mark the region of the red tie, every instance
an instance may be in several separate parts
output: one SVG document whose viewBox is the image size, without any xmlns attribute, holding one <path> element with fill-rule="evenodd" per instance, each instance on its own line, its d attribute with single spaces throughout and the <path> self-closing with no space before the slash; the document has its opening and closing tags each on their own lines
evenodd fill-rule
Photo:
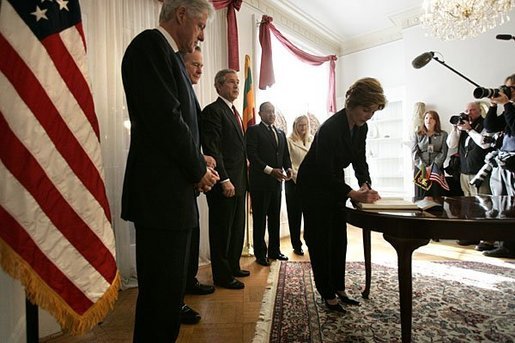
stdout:
<svg viewBox="0 0 515 343">
<path fill-rule="evenodd" d="M 243 133 L 243 128 L 240 116 L 234 105 L 232 107 L 233 113 L 237 122 L 238 122 L 239 126 Z"/>
</svg>

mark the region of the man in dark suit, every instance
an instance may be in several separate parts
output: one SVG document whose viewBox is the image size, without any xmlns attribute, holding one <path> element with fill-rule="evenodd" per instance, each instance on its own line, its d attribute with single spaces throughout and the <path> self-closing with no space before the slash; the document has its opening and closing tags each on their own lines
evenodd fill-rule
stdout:
<svg viewBox="0 0 515 343">
<path fill-rule="evenodd" d="M 122 74 L 131 124 L 131 141 L 125 174 L 122 199 L 122 218 L 134 222 L 136 230 L 136 260 L 139 285 L 133 342 L 173 342 L 177 338 L 180 325 L 180 306 L 183 300 L 191 230 L 198 225 L 198 210 L 196 204 L 196 192 L 209 191 L 218 179 L 217 172 L 208 168 L 200 150 L 195 94 L 177 51 L 192 52 L 198 41 L 203 41 L 207 19 L 213 12 L 211 3 L 207 0 L 164 0 L 160 15 L 160 23 L 157 29 L 144 31 L 134 38 L 126 50 L 122 63 Z"/>
<path fill-rule="evenodd" d="M 209 206 L 209 233 L 212 271 L 214 283 L 218 286 L 231 289 L 243 289 L 245 284 L 234 278 L 249 276 L 249 272 L 240 268 L 240 258 L 243 246 L 245 222 L 245 198 L 247 186 L 247 177 L 246 158 L 242 120 L 232 102 L 239 96 L 239 81 L 236 71 L 229 69 L 223 69 L 216 74 L 214 84 L 219 96 L 217 100 L 204 108 L 201 118 L 201 129 L 202 145 L 204 153 L 214 157 L 216 161 L 216 169 L 220 176 L 220 181 L 211 191 L 206 194 Z"/>
<path fill-rule="evenodd" d="M 190 243 L 190 248 L 186 279 L 186 293 L 196 295 L 205 295 L 212 294 L 215 290 L 213 286 L 200 283 L 196 276 L 198 272 L 199 249 L 200 241 L 200 226 L 192 228 Z M 199 82 L 203 66 L 201 48 L 197 45 L 192 53 L 183 53 L 182 57 L 186 71 L 193 86 Z M 181 323 L 186 324 L 197 324 L 201 319 L 201 315 L 189 306 L 184 303 L 181 307 Z M 216 168 L 216 161 L 211 156 L 203 155 L 208 167 Z M 200 109 L 200 107 L 196 101 L 197 108 Z"/>
<path fill-rule="evenodd" d="M 252 209 L 253 213 L 253 246 L 257 264 L 265 266 L 270 266 L 269 259 L 289 260 L 280 250 L 280 216 L 282 181 L 291 179 L 292 174 L 291 163 L 285 133 L 281 130 L 274 127 L 275 117 L 275 108 L 269 101 L 260 105 L 259 114 L 262 120 L 259 124 L 249 127 L 246 133 L 246 143 L 248 158 L 250 162 L 249 183 Z M 269 242 L 268 249 L 264 239 L 267 220 L 268 218 L 268 230 Z"/>
</svg>

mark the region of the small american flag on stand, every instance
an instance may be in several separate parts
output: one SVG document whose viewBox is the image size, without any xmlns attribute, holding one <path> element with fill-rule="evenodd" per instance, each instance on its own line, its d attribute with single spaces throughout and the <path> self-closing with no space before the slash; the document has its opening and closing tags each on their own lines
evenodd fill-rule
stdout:
<svg viewBox="0 0 515 343">
<path fill-rule="evenodd" d="M 449 187 L 444 174 L 442 170 L 440 169 L 436 163 L 432 163 L 431 170 L 429 175 L 429 179 L 430 181 L 438 183 L 444 190 L 449 191 Z"/>
<path fill-rule="evenodd" d="M 120 279 L 115 260 L 115 244 L 110 212 L 104 182 L 99 127 L 87 78 L 86 46 L 78 0 L 0 0 L 0 265 L 9 275 L 21 281 L 31 302 L 49 311 L 67 332 L 82 334 L 101 321 L 112 307 L 117 298 Z"/>
</svg>

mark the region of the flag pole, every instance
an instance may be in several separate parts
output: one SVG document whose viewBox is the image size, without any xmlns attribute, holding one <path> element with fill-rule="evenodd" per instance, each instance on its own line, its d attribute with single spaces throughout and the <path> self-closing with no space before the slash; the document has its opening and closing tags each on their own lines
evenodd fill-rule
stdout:
<svg viewBox="0 0 515 343">
<path fill-rule="evenodd" d="M 244 75 L 245 79 L 244 90 L 243 113 L 243 123 L 244 131 L 246 131 L 249 125 L 255 125 L 255 104 L 253 90 L 253 86 L 251 68 L 251 61 L 249 55 L 245 55 L 245 66 Z M 242 256 L 249 257 L 254 255 L 253 248 L 251 242 L 250 226 L 251 214 L 251 204 L 250 193 L 246 192 L 246 230 L 245 234 L 246 238 L 242 253 Z M 248 176 L 248 167 L 247 169 L 247 178 Z"/>
<path fill-rule="evenodd" d="M 34 304 L 26 297 L 25 302 L 26 316 L 25 314 L 26 320 L 26 343 L 35 343 L 39 342 L 39 323 L 38 310 L 38 306 Z"/>
<path fill-rule="evenodd" d="M 246 221 L 245 244 L 243 248 L 242 255 L 242 256 L 246 257 L 250 257 L 254 256 L 253 252 L 253 248 L 250 239 L 250 222 L 251 214 L 250 197 L 248 191 L 246 194 Z"/>
</svg>

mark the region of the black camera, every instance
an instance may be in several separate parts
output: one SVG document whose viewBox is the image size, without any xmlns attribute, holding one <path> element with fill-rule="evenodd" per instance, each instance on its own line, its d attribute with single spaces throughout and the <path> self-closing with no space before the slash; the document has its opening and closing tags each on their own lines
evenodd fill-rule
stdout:
<svg viewBox="0 0 515 343">
<path fill-rule="evenodd" d="M 492 147 L 497 149 L 501 147 L 503 139 L 503 133 L 501 132 L 498 132 L 494 133 L 486 133 L 484 136 L 483 134 L 482 143 L 489 144 L 491 148 Z"/>
<path fill-rule="evenodd" d="M 451 116 L 449 120 L 452 125 L 464 124 L 464 123 L 469 121 L 469 115 L 465 113 L 460 113 L 459 115 L 455 115 Z"/>
<path fill-rule="evenodd" d="M 488 97 L 486 98 L 496 97 L 498 96 L 500 91 L 502 91 L 510 100 L 511 98 L 511 88 L 507 86 L 503 85 L 496 89 L 486 88 L 480 87 L 476 88 L 473 93 L 473 96 L 478 99 Z"/>
</svg>

